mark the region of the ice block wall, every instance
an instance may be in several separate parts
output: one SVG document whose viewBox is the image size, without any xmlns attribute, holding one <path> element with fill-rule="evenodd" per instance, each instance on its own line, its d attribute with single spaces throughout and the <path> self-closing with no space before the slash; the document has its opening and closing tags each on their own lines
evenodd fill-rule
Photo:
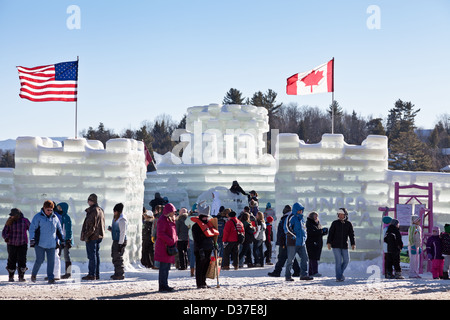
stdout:
<svg viewBox="0 0 450 320">
<path fill-rule="evenodd" d="M 276 162 L 272 155 L 267 154 L 264 136 L 269 130 L 267 109 L 250 105 L 230 105 L 210 104 L 188 108 L 186 120 L 186 131 L 179 134 L 181 143 L 174 150 L 163 155 L 155 155 L 157 171 L 147 174 L 147 179 L 145 183 L 145 201 L 146 206 L 154 197 L 155 192 L 159 192 L 178 207 L 182 206 L 191 207 L 202 193 L 212 188 L 219 187 L 231 187 L 232 181 L 237 180 L 245 191 L 257 190 L 264 205 L 268 202 L 274 200 L 275 192 L 274 178 L 276 171 Z M 181 155 L 179 146 L 183 146 Z"/>
<path fill-rule="evenodd" d="M 85 217 L 85 210 L 88 206 L 87 199 L 91 193 L 97 194 L 99 205 L 104 209 L 106 226 L 111 225 L 114 204 L 121 202 L 124 204 L 124 212 L 128 218 L 129 223 L 127 235 L 129 239 L 125 259 L 131 262 L 140 260 L 141 235 L 141 220 L 144 192 L 144 183 L 146 172 L 143 142 L 127 139 L 114 139 L 107 141 L 105 149 L 101 142 L 83 139 L 67 139 L 63 143 L 46 138 L 34 137 L 18 137 L 16 143 L 15 168 L 12 176 L 12 195 L 11 206 L 20 208 L 26 217 L 31 220 L 35 213 L 39 212 L 44 201 L 48 199 L 58 202 L 67 202 L 69 206 L 69 214 L 72 219 L 75 245 L 71 250 L 71 255 L 75 261 L 86 261 L 85 243 L 80 241 L 81 227 Z M 110 261 L 111 236 L 107 230 L 106 238 L 101 243 L 102 258 Z M 5 247 L 2 243 L 1 248 L 2 257 L 5 258 Z M 11 179 L 8 175 L 4 178 L 0 174 L 0 179 Z M 30 249 L 30 256 L 35 253 Z"/>
<path fill-rule="evenodd" d="M 360 145 L 350 145 L 345 142 L 341 134 L 324 134 L 321 142 L 316 144 L 306 144 L 298 138 L 297 134 L 280 134 L 278 138 L 278 148 L 275 156 L 278 163 L 278 170 L 275 178 L 276 200 L 276 210 L 280 213 L 286 204 L 292 205 L 296 201 L 301 202 L 305 207 L 306 216 L 310 211 L 318 211 L 320 220 L 323 226 L 329 227 L 332 221 L 337 218 L 336 211 L 341 207 L 347 208 L 349 215 L 349 219 L 354 225 L 357 242 L 357 251 L 352 253 L 352 259 L 359 260 L 370 259 L 380 255 L 382 241 L 380 237 L 381 221 L 381 212 L 377 209 L 381 206 L 394 207 L 394 190 L 395 182 L 400 182 L 403 186 L 415 183 L 426 186 L 431 181 L 434 187 L 434 213 L 435 221 L 440 221 L 443 227 L 445 220 L 450 221 L 450 195 L 449 191 L 450 183 L 450 175 L 438 173 L 394 171 L 388 170 L 388 154 L 387 137 L 371 135 Z M 324 258 L 332 260 L 331 251 L 323 250 Z"/>
</svg>

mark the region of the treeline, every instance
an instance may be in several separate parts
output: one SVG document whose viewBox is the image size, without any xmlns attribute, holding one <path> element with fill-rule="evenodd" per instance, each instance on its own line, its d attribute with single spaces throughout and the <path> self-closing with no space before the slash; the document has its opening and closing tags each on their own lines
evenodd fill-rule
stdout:
<svg viewBox="0 0 450 320">
<path fill-rule="evenodd" d="M 266 108 L 269 116 L 269 124 L 272 129 L 278 129 L 280 133 L 297 133 L 300 139 L 308 143 L 316 143 L 320 142 L 324 133 L 331 133 L 332 109 L 334 113 L 334 133 L 343 134 L 346 143 L 359 145 L 369 134 L 384 135 L 388 136 L 389 156 L 389 168 L 397 170 L 418 171 L 438 171 L 450 163 L 450 156 L 443 153 L 446 148 L 450 148 L 450 114 L 444 114 L 440 115 L 430 134 L 424 134 L 424 131 L 418 130 L 415 124 L 415 118 L 420 111 L 410 102 L 399 100 L 395 101 L 385 118 L 363 117 L 354 110 L 349 113 L 335 101 L 327 108 L 323 108 L 308 106 L 299 106 L 295 103 L 283 104 L 276 101 L 277 93 L 270 89 L 265 92 L 258 91 L 250 97 L 244 97 L 241 91 L 232 87 L 225 95 L 222 104 L 249 104 Z M 178 128 L 185 128 L 186 120 L 185 114 L 180 122 L 174 120 L 167 114 L 158 115 L 153 121 L 144 120 L 138 130 L 127 129 L 118 134 L 112 129 L 107 129 L 102 122 L 97 128 L 90 127 L 81 131 L 81 136 L 87 139 L 100 140 L 105 144 L 107 140 L 114 138 L 131 138 L 144 142 L 151 153 L 155 152 L 162 154 L 172 150 L 178 141 L 172 141 L 172 133 Z M 15 166 L 13 160 L 7 165 L 2 161 L 1 166 Z M 155 170 L 150 164 L 148 170 Z"/>
</svg>

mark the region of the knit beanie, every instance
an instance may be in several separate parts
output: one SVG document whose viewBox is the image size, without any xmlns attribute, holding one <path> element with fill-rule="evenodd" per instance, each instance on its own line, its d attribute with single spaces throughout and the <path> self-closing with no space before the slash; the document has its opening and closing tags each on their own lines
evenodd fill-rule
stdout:
<svg viewBox="0 0 450 320">
<path fill-rule="evenodd" d="M 395 219 L 392 219 L 390 223 L 392 225 L 397 226 L 399 224 L 399 220 Z"/>
<path fill-rule="evenodd" d="M 166 215 L 172 212 L 175 212 L 176 210 L 175 206 L 171 203 L 167 203 L 164 207 L 163 212 L 164 215 Z"/>
<path fill-rule="evenodd" d="M 444 226 L 444 230 L 446 233 L 450 233 L 450 224 L 445 224 Z"/>
</svg>

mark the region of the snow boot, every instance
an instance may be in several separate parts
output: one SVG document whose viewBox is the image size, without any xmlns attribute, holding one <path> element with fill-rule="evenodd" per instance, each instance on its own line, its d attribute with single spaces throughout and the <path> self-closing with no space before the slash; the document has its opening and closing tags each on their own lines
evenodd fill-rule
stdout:
<svg viewBox="0 0 450 320">
<path fill-rule="evenodd" d="M 399 272 L 395 272 L 394 278 L 397 279 L 405 279 L 402 275 L 401 271 Z"/>
<path fill-rule="evenodd" d="M 10 282 L 14 282 L 14 277 L 15 269 L 10 269 L 6 268 L 8 272 L 9 276 L 9 277 L 8 281 Z"/>
<path fill-rule="evenodd" d="M 19 282 L 24 282 L 26 281 L 24 277 L 26 270 L 27 270 L 29 269 L 25 267 L 23 268 L 19 268 L 18 273 L 19 278 Z"/>
<path fill-rule="evenodd" d="M 269 272 L 268 275 L 268 276 L 273 277 L 280 277 L 280 273 L 278 273 L 274 271 L 273 272 Z"/>
<path fill-rule="evenodd" d="M 70 261 L 66 261 L 68 262 L 65 262 L 65 274 L 61 276 L 61 279 L 67 279 L 71 277 L 71 270 L 72 272 L 71 263 Z"/>
</svg>

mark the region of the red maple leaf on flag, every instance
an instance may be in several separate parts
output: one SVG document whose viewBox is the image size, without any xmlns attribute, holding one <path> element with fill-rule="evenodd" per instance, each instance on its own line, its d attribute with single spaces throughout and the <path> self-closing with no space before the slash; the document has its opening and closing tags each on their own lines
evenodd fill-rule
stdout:
<svg viewBox="0 0 450 320">
<path fill-rule="evenodd" d="M 300 81 L 304 82 L 306 86 L 311 86 L 311 94 L 313 91 L 313 85 L 318 85 L 319 81 L 323 78 L 323 71 L 313 71 L 310 73 L 300 80 Z"/>
</svg>

